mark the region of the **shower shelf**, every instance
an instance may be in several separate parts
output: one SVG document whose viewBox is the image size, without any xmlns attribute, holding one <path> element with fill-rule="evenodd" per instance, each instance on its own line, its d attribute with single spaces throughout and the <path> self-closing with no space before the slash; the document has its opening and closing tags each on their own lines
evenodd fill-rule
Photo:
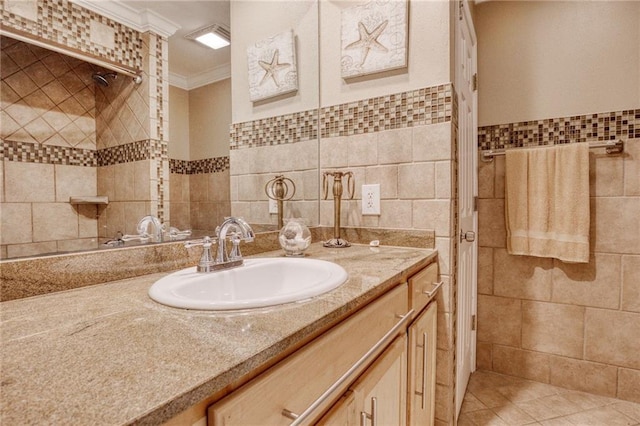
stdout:
<svg viewBox="0 0 640 426">
<path fill-rule="evenodd" d="M 107 196 L 73 196 L 69 199 L 70 204 L 87 204 L 104 205 L 108 205 L 109 201 Z"/>
</svg>

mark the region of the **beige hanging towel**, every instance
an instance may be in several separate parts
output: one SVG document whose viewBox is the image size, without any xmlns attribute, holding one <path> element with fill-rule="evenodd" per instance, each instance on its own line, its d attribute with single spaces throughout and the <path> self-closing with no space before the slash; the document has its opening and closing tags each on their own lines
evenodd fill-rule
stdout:
<svg viewBox="0 0 640 426">
<path fill-rule="evenodd" d="M 507 231 L 507 249 L 509 254 L 556 258 L 565 262 L 578 263 L 589 263 L 589 235 L 590 217 L 589 194 L 589 147 L 587 143 L 573 143 L 549 147 L 506 150 L 505 201 L 505 215 Z"/>
</svg>

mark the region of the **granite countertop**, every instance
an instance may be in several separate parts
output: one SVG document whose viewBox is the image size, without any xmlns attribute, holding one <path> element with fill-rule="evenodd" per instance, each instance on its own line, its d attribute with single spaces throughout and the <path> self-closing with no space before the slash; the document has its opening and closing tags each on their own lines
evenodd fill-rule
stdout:
<svg viewBox="0 0 640 426">
<path fill-rule="evenodd" d="M 0 424 L 89 424 L 96 425 L 159 424 L 263 367 L 368 303 L 435 259 L 435 250 L 394 247 L 355 245 L 347 249 L 326 249 L 316 242 L 308 251 L 309 256 L 336 262 L 349 272 L 349 280 L 337 289 L 308 301 L 248 312 L 218 313 L 177 309 L 158 304 L 148 297 L 147 291 L 154 282 L 168 273 L 159 273 L 71 290 L 0 303 L 2 345 L 0 359 L 1 377 Z M 282 251 L 274 251 L 259 256 L 280 256 Z"/>
</svg>

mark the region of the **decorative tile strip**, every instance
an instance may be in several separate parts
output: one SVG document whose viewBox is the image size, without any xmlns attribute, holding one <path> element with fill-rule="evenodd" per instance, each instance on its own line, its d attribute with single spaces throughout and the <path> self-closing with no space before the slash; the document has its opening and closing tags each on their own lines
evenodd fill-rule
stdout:
<svg viewBox="0 0 640 426">
<path fill-rule="evenodd" d="M 60 146 L 36 144 L 27 142 L 12 141 L 2 139 L 0 147 L 0 159 L 10 161 L 36 163 L 97 167 L 97 156 L 95 150 L 91 150 Z"/>
<path fill-rule="evenodd" d="M 451 121 L 453 112 L 453 87 L 451 83 L 437 86 L 373 98 L 322 108 L 320 114 L 320 130 L 322 138 L 353 135 Z"/>
<path fill-rule="evenodd" d="M 316 139 L 318 134 L 318 110 L 309 110 L 296 113 L 289 114 L 241 123 L 236 123 L 231 125 L 230 149 L 248 148 L 262 146 L 278 145 Z"/>
<path fill-rule="evenodd" d="M 478 131 L 478 147 L 483 150 L 545 145 L 562 144 L 578 142 L 589 142 L 636 138 L 640 138 L 640 109 L 611 112 L 607 112 L 567 117 L 553 118 L 480 127 Z"/>
<path fill-rule="evenodd" d="M 140 33 L 124 25 L 74 4 L 67 0 L 38 0 L 37 20 L 33 21 L 9 12 L 5 7 L 0 7 L 0 14 L 3 26 L 19 31 L 28 33 L 39 38 L 45 39 L 70 48 L 78 50 L 138 69 L 141 68 L 142 62 Z M 92 20 L 114 29 L 115 37 L 113 49 L 91 42 L 91 24 Z"/>
<path fill-rule="evenodd" d="M 190 160 L 192 161 L 174 159 L 170 159 L 170 172 L 178 174 L 198 174 L 217 173 L 225 171 L 230 168 L 229 156 L 224 156 L 198 160 Z"/>
<path fill-rule="evenodd" d="M 127 144 L 101 149 L 97 151 L 97 159 L 98 166 L 105 166 L 130 162 L 146 160 L 151 159 L 151 151 L 156 148 L 154 140 L 142 140 Z"/>
</svg>

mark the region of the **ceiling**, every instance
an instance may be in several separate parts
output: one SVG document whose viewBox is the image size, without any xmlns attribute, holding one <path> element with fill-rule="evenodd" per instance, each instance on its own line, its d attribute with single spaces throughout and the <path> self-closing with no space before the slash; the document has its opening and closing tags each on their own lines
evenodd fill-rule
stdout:
<svg viewBox="0 0 640 426">
<path fill-rule="evenodd" d="M 85 0 L 71 0 L 81 5 L 141 31 L 150 30 L 168 36 L 170 84 L 189 90 L 207 84 L 230 77 L 230 46 L 215 50 L 205 47 L 192 40 L 184 39 L 185 35 L 204 27 L 216 23 L 230 25 L 230 7 L 229 0 L 111 0 L 104 1 Z"/>
</svg>

